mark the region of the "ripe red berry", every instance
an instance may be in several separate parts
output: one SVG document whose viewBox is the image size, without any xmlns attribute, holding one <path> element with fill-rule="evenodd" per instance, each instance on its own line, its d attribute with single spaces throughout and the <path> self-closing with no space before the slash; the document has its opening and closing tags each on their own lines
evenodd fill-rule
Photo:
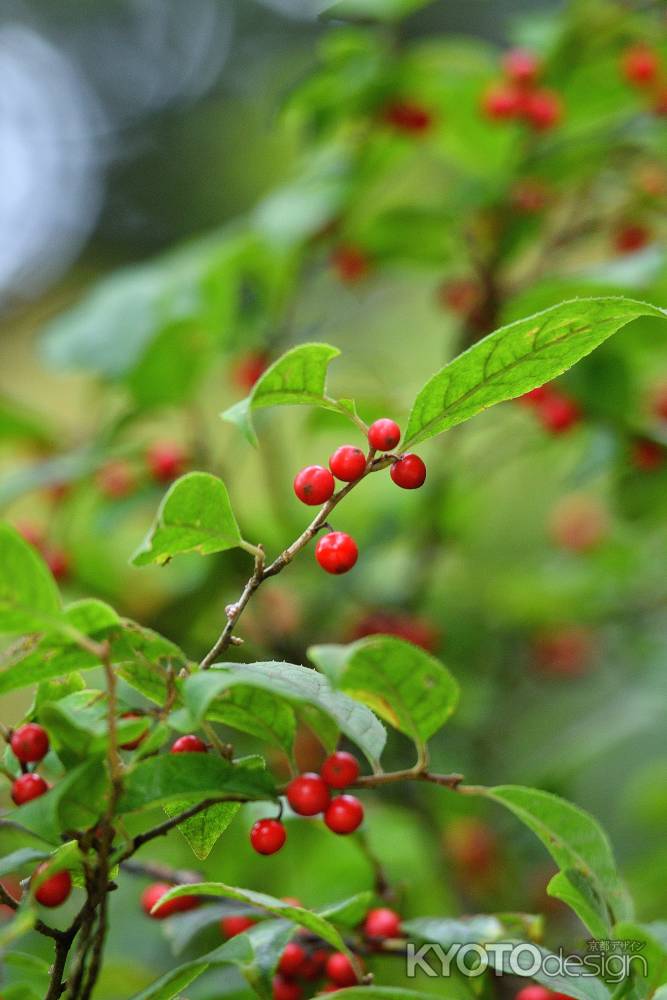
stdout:
<svg viewBox="0 0 667 1000">
<path fill-rule="evenodd" d="M 427 108 L 417 102 L 406 100 L 392 102 L 385 108 L 382 118 L 385 122 L 398 131 L 414 135 L 421 135 L 428 131 L 433 123 L 433 116 Z"/>
<path fill-rule="evenodd" d="M 70 569 L 70 557 L 64 550 L 56 546 L 50 546 L 43 551 L 44 558 L 53 576 L 56 581 L 62 581 L 68 576 Z"/>
<path fill-rule="evenodd" d="M 155 883 L 145 888 L 141 896 L 141 906 L 145 913 L 154 919 L 164 919 L 176 913 L 187 911 L 197 907 L 200 901 L 198 896 L 181 896 L 168 901 L 157 908 L 155 912 L 151 912 L 163 896 L 174 887 L 166 883 Z"/>
<path fill-rule="evenodd" d="M 365 936 L 373 938 L 394 938 L 400 936 L 401 932 L 401 920 L 400 915 L 390 908 L 382 907 L 369 910 L 364 922 L 363 929 Z"/>
<path fill-rule="evenodd" d="M 574 400 L 557 393 L 548 395 L 539 405 L 537 411 L 538 416 L 544 428 L 553 433 L 562 433 L 572 428 L 581 418 L 581 412 L 579 406 Z"/>
<path fill-rule="evenodd" d="M 595 644 L 591 632 L 586 628 L 574 625 L 555 629 L 541 634 L 535 641 L 534 649 L 535 665 L 540 672 L 555 677 L 565 677 L 572 678 L 584 675 L 587 671 L 594 656 Z"/>
<path fill-rule="evenodd" d="M 269 359 L 267 354 L 262 351 L 250 351 L 237 360 L 232 370 L 232 378 L 234 382 L 238 387 L 246 392 L 250 392 L 256 383 L 269 365 Z"/>
<path fill-rule="evenodd" d="M 369 268 L 369 261 L 365 254 L 360 248 L 350 245 L 341 245 L 334 250 L 331 256 L 331 262 L 341 281 L 350 284 L 355 284 L 367 275 Z"/>
<path fill-rule="evenodd" d="M 71 877 L 68 871 L 64 870 L 56 873 L 45 880 L 35 891 L 34 895 L 36 900 L 42 905 L 46 907 L 52 908 L 60 906 L 69 897 L 72 887 L 72 882 Z M 46 867 L 46 862 L 37 868 L 34 876 L 38 876 L 42 870 Z"/>
<path fill-rule="evenodd" d="M 390 473 L 391 477 L 395 484 L 404 489 L 415 489 L 421 487 L 426 479 L 426 466 L 420 457 L 415 454 L 409 453 L 402 457 L 391 466 Z"/>
<path fill-rule="evenodd" d="M 514 119 L 520 114 L 522 107 L 522 96 L 515 86 L 503 82 L 492 84 L 483 95 L 482 108 L 488 118 L 500 121 Z"/>
<path fill-rule="evenodd" d="M 432 653 L 438 648 L 440 641 L 440 632 L 429 620 L 410 614 L 392 610 L 383 609 L 366 613 L 355 623 L 349 634 L 351 642 L 372 635 L 394 635 L 422 648 Z"/>
<path fill-rule="evenodd" d="M 253 826 L 250 833 L 251 845 L 256 852 L 263 855 L 272 855 L 281 849 L 287 838 L 286 829 L 280 821 L 275 819 L 263 819 L 257 821 Z"/>
<path fill-rule="evenodd" d="M 240 915 L 231 915 L 221 918 L 220 923 L 220 929 L 221 933 L 226 940 L 244 932 L 255 925 L 256 921 L 248 916 Z"/>
<path fill-rule="evenodd" d="M 497 841 L 493 831 L 484 823 L 475 817 L 461 816 L 449 823 L 444 835 L 444 846 L 457 867 L 469 876 L 484 876 L 496 865 L 498 857 Z"/>
<path fill-rule="evenodd" d="M 294 479 L 294 491 L 299 500 L 310 506 L 318 506 L 326 502 L 333 494 L 335 487 L 335 483 L 332 473 L 322 466 L 312 465 L 301 470 Z"/>
<path fill-rule="evenodd" d="M 322 812 L 327 808 L 330 800 L 330 794 L 328 785 L 320 775 L 311 772 L 307 772 L 293 779 L 287 787 L 287 798 L 293 810 L 300 815 L 312 816 Z"/>
<path fill-rule="evenodd" d="M 345 751 L 336 751 L 325 760 L 321 768 L 321 776 L 329 787 L 339 789 L 344 788 L 355 783 L 359 775 L 359 764 L 357 760 L 352 754 Z"/>
<path fill-rule="evenodd" d="M 16 805 L 21 805 L 34 799 L 39 797 L 49 790 L 49 785 L 45 780 L 35 773 L 27 773 L 21 775 L 12 783 L 11 794 L 12 799 Z"/>
<path fill-rule="evenodd" d="M 195 735 L 189 734 L 177 738 L 173 744 L 170 751 L 172 753 L 187 753 L 194 752 L 203 753 L 207 752 L 207 745 Z"/>
<path fill-rule="evenodd" d="M 344 794 L 333 799 L 324 814 L 324 821 L 328 828 L 337 834 L 346 835 L 355 831 L 363 821 L 364 813 L 362 804 L 355 796 Z"/>
<path fill-rule="evenodd" d="M 528 86 L 535 83 L 541 70 L 541 61 L 536 54 L 526 50 L 514 49 L 506 53 L 503 58 L 503 68 L 506 76 L 510 81 L 519 86 Z"/>
<path fill-rule="evenodd" d="M 657 442 L 646 438 L 638 438 L 632 443 L 631 450 L 631 460 L 633 465 L 642 471 L 647 472 L 653 471 L 660 467 L 664 463 L 665 457 L 665 448 Z"/>
<path fill-rule="evenodd" d="M 323 975 L 329 955 L 329 952 L 324 948 L 317 948 L 307 956 L 300 969 L 300 977 L 308 981 L 313 981 L 318 979 Z"/>
<path fill-rule="evenodd" d="M 40 762 L 47 754 L 49 747 L 48 735 L 41 725 L 34 723 L 28 723 L 19 727 L 11 736 L 10 745 L 15 756 L 22 763 Z"/>
<path fill-rule="evenodd" d="M 563 107 L 561 99 L 557 92 L 545 88 L 528 93 L 523 103 L 522 114 L 531 126 L 538 131 L 546 131 L 559 124 L 563 116 Z"/>
<path fill-rule="evenodd" d="M 326 974 L 331 981 L 339 987 L 349 987 L 354 985 L 358 982 L 356 973 L 348 956 L 342 952 L 335 952 L 329 956 L 326 966 Z"/>
<path fill-rule="evenodd" d="M 120 748 L 126 750 L 135 750 L 143 741 L 147 735 L 147 731 L 136 738 L 125 743 L 120 743 Z M 138 719 L 143 718 L 139 713 L 128 711 L 121 714 L 120 719 Z"/>
<path fill-rule="evenodd" d="M 518 397 L 519 402 L 529 405 L 538 405 L 543 403 L 547 398 L 551 396 L 552 391 L 550 385 L 543 385 L 529 391 Z"/>
<path fill-rule="evenodd" d="M 335 477 L 344 482 L 352 482 L 358 480 L 364 473 L 366 466 L 366 457 L 363 451 L 355 446 L 346 445 L 340 447 L 330 456 L 329 463 L 331 471 Z"/>
<path fill-rule="evenodd" d="M 149 472 L 156 481 L 163 483 L 171 482 L 182 474 L 185 469 L 187 461 L 187 456 L 182 446 L 176 442 L 164 441 L 152 443 L 147 452 L 147 461 Z"/>
<path fill-rule="evenodd" d="M 128 462 L 122 459 L 108 461 L 97 473 L 96 480 L 98 488 L 103 495 L 112 499 L 120 499 L 133 492 L 135 485 L 135 478 L 132 468 Z"/>
<path fill-rule="evenodd" d="M 283 951 L 277 968 L 279 973 L 287 977 L 299 975 L 304 963 L 307 959 L 307 954 L 304 948 L 295 941 L 291 941 L 285 947 Z"/>
<path fill-rule="evenodd" d="M 401 435 L 401 431 L 399 425 L 394 421 L 388 418 L 382 418 L 377 420 L 369 427 L 368 434 L 369 444 L 373 449 L 384 452 L 393 450 L 398 445 Z"/>
<path fill-rule="evenodd" d="M 301 1000 L 303 993 L 301 986 L 297 983 L 279 974 L 274 977 L 272 984 L 272 992 L 273 1000 Z"/>
<path fill-rule="evenodd" d="M 619 228 L 614 235 L 613 242 L 616 252 L 620 254 L 624 254 L 637 252 L 642 249 L 650 242 L 651 234 L 647 227 L 638 223 L 627 224 Z"/>
<path fill-rule="evenodd" d="M 464 317 L 472 314 L 480 304 L 481 298 L 481 289 L 479 283 L 471 278 L 461 278 L 447 281 L 440 285 L 437 294 L 440 305 Z"/>
<path fill-rule="evenodd" d="M 648 87 L 656 81 L 660 67 L 660 59 L 658 53 L 651 49 L 648 45 L 640 43 L 629 48 L 622 54 L 621 61 L 622 72 L 627 82 L 634 86 L 642 88 Z"/>
<path fill-rule="evenodd" d="M 358 548 L 353 538 L 344 532 L 332 531 L 321 537 L 318 542 L 315 549 L 315 556 L 320 566 L 326 571 L 332 574 L 343 574 L 352 569 L 358 558 Z"/>
<path fill-rule="evenodd" d="M 514 1000 L 553 1000 L 555 994 L 545 987 L 535 984 L 523 988 L 515 994 Z"/>
</svg>

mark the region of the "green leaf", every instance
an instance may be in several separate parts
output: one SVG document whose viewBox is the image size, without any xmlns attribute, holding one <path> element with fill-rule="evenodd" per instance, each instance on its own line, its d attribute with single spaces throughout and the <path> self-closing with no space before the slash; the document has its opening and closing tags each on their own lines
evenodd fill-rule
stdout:
<svg viewBox="0 0 667 1000">
<path fill-rule="evenodd" d="M 630 900 L 618 874 L 609 841 L 596 820 L 578 807 L 547 792 L 518 786 L 498 786 L 484 790 L 483 794 L 509 809 L 539 837 L 561 870 L 560 877 L 550 883 L 550 893 L 568 903 L 593 934 L 600 937 L 609 937 L 612 925 L 619 920 L 632 918 L 632 909 Z"/>
<path fill-rule="evenodd" d="M 419 744 L 426 742 L 446 721 L 455 709 L 459 695 L 458 684 L 446 668 L 436 659 L 417 646 L 392 636 L 373 636 L 348 645 L 326 645 L 311 647 L 308 652 L 309 657 L 326 675 L 334 687 L 344 690 L 356 700 L 368 705 L 376 714 Z"/>
<path fill-rule="evenodd" d="M 407 937 L 412 940 L 437 944 L 444 948 L 448 948 L 453 944 L 477 943 L 482 944 L 499 940 L 506 934 L 505 924 L 495 915 L 476 915 L 471 917 L 453 918 L 425 917 L 402 922 L 402 930 Z"/>
<path fill-rule="evenodd" d="M 215 699 L 224 695 L 230 689 L 239 685 L 264 689 L 295 704 L 311 704 L 333 720 L 341 731 L 361 749 L 373 765 L 377 764 L 386 740 L 386 733 L 382 725 L 367 708 L 343 694 L 333 691 L 327 679 L 309 668 L 284 662 L 259 662 L 250 664 L 217 664 L 212 669 L 194 674 L 185 681 L 183 688 L 184 700 L 193 718 L 197 722 L 206 717 L 211 709 L 215 710 Z"/>
<path fill-rule="evenodd" d="M 337 991 L 327 994 L 327 997 L 338 997 L 342 1000 L 433 1000 L 434 994 L 393 987 L 358 987 L 342 988 Z M 442 997 L 450 996 L 452 1000 L 461 995 L 453 985 L 450 993 L 438 993 Z"/>
<path fill-rule="evenodd" d="M 642 958 L 631 964 L 635 980 L 639 980 L 643 986 L 641 996 L 652 996 L 655 990 L 667 982 L 667 924 L 640 924 L 629 921 L 623 921 L 614 927 L 614 939 L 620 941 L 628 941 L 641 942 L 645 946 L 637 953 Z M 640 969 L 643 974 L 643 963 L 641 959 L 645 960 L 648 968 L 648 978 L 640 974 Z"/>
<path fill-rule="evenodd" d="M 201 378 L 210 364 L 214 346 L 213 337 L 196 322 L 186 321 L 168 325 L 156 336 L 129 375 L 127 382 L 136 403 L 142 407 L 152 407 L 181 404 L 192 397 Z"/>
<path fill-rule="evenodd" d="M 37 834 L 46 841 L 53 844 L 61 844 L 61 832 L 67 829 L 84 829 L 98 820 L 108 782 L 105 767 L 101 759 L 93 758 L 75 767 L 66 774 L 44 795 L 12 811 L 9 816 L 24 828 Z"/>
<path fill-rule="evenodd" d="M 242 541 L 225 485 L 220 479 L 208 473 L 192 472 L 180 478 L 173 484 L 165 495 L 158 510 L 155 521 L 143 543 L 133 557 L 132 562 L 139 566 L 155 562 L 162 565 L 175 555 L 195 551 L 203 555 L 219 552 L 239 545 Z"/>
<path fill-rule="evenodd" d="M 181 823 L 177 828 L 188 843 L 196 857 L 203 861 L 207 858 L 219 838 L 230 824 L 240 809 L 240 804 L 231 802 L 221 802 L 214 805 Z M 168 817 L 173 817 L 184 811 L 197 802 L 199 798 L 187 798 L 165 803 L 163 807 Z"/>
<path fill-rule="evenodd" d="M 222 418 L 237 424 L 252 444 L 258 444 L 252 421 L 252 412 L 258 409 L 278 405 L 315 405 L 337 409 L 326 397 L 326 379 L 328 364 L 341 353 L 338 349 L 327 344 L 309 343 L 295 347 L 284 354 L 266 370 L 254 386 L 251 394 L 223 413 Z"/>
<path fill-rule="evenodd" d="M 253 765 L 234 764 L 214 754 L 164 754 L 144 760 L 128 773 L 124 782 L 124 790 L 119 805 L 119 812 L 131 812 L 157 805 L 180 800 L 195 795 L 199 797 L 238 795 L 251 799 L 273 799 L 276 795 L 274 784 L 269 774 Z"/>
<path fill-rule="evenodd" d="M 34 867 L 36 862 L 43 860 L 50 855 L 48 851 L 42 851 L 31 848 L 22 848 L 5 856 L 0 859 L 0 877 L 18 870 L 27 865 Z"/>
<path fill-rule="evenodd" d="M 238 685 L 227 692 L 224 698 L 213 702 L 207 713 L 207 719 L 253 735 L 269 744 L 279 746 L 291 757 L 296 730 L 296 718 L 292 706 L 283 699 L 264 689 Z"/>
<path fill-rule="evenodd" d="M 106 696 L 94 688 L 81 691 L 77 691 L 54 702 L 45 704 L 39 709 L 38 720 L 48 731 L 53 748 L 67 765 L 79 758 L 103 754 L 108 746 L 108 704 Z M 147 717 L 119 719 L 117 725 L 119 743 L 129 742 L 141 736 L 149 728 L 151 720 Z"/>
<path fill-rule="evenodd" d="M 49 627 L 60 616 L 60 596 L 52 575 L 44 562 L 34 549 L 8 524 L 0 524 L 0 632 L 11 633 L 39 631 Z"/>
<path fill-rule="evenodd" d="M 575 1000 L 610 1000 L 611 994 L 609 990 L 601 980 L 591 975 L 584 975 L 572 976 L 563 974 L 553 975 L 546 973 L 540 967 L 534 972 L 526 972 L 526 976 L 553 991 L 557 992 Z M 490 952 L 489 957 L 492 964 L 510 974 L 517 974 L 516 963 L 521 967 L 522 956 L 516 955 L 517 961 L 510 964 L 510 956 L 504 952 L 500 955 Z M 549 972 L 558 967 L 559 957 L 546 949 L 536 945 L 531 946 L 539 951 L 545 960 L 548 956 L 553 956 L 553 962 Z M 525 955 L 526 970 L 533 964 L 534 960 L 532 955 Z M 493 961 L 497 956 L 498 962 Z"/>
<path fill-rule="evenodd" d="M 339 19 L 390 21 L 399 20 L 409 15 L 433 2 L 433 0 L 331 0 L 324 8 L 324 12 L 328 17 Z"/>
<path fill-rule="evenodd" d="M 407 449 L 470 418 L 493 404 L 519 396 L 547 382 L 561 374 L 628 323 L 641 316 L 667 317 L 665 311 L 648 304 L 621 297 L 601 297 L 568 301 L 498 329 L 452 361 L 431 378 L 418 394 L 412 409 L 402 448 Z"/>
</svg>

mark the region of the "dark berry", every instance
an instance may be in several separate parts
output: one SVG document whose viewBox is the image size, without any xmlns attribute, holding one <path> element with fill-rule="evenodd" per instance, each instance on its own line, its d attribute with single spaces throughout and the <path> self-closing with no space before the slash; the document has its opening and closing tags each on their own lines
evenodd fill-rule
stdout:
<svg viewBox="0 0 667 1000">
<path fill-rule="evenodd" d="M 355 831 L 363 821 L 364 813 L 362 804 L 355 796 L 344 794 L 333 799 L 324 814 L 324 821 L 328 828 L 337 834 L 346 835 Z"/>
<path fill-rule="evenodd" d="M 368 438 L 370 446 L 376 450 L 385 452 L 393 450 L 398 444 L 401 436 L 401 432 L 400 428 L 396 422 L 388 418 L 382 418 L 375 421 L 370 427 L 368 431 Z"/>
<path fill-rule="evenodd" d="M 34 723 L 28 723 L 21 726 L 12 734 L 10 744 L 13 753 L 21 763 L 31 763 L 41 761 L 47 754 L 49 747 L 48 735 L 41 725 Z"/>
<path fill-rule="evenodd" d="M 188 911 L 199 906 L 200 899 L 196 896 L 180 896 L 168 901 L 157 908 L 155 912 L 151 912 L 162 897 L 174 887 L 166 883 L 154 883 L 146 888 L 141 895 L 141 906 L 145 913 L 154 919 L 164 919 L 176 913 Z"/>
<path fill-rule="evenodd" d="M 320 538 L 315 549 L 315 556 L 320 566 L 330 574 L 344 574 L 353 568 L 358 558 L 358 548 L 353 538 L 344 532 L 334 531 L 328 533 Z"/>
<path fill-rule="evenodd" d="M 665 448 L 657 442 L 646 438 L 638 438 L 632 443 L 631 450 L 631 460 L 633 465 L 642 471 L 648 472 L 653 471 L 662 466 L 665 459 Z"/>
<path fill-rule="evenodd" d="M 426 479 L 426 466 L 420 457 L 415 454 L 408 453 L 395 462 L 391 467 L 390 474 L 393 481 L 400 487 L 404 489 L 415 489 L 421 487 Z"/>
<path fill-rule="evenodd" d="M 362 477 L 366 468 L 366 457 L 363 451 L 355 446 L 347 445 L 338 448 L 331 456 L 329 460 L 329 466 L 334 476 L 343 482 L 353 482 Z"/>
<path fill-rule="evenodd" d="M 358 981 L 356 973 L 348 956 L 342 952 L 335 952 L 329 956 L 326 966 L 326 974 L 333 983 L 340 987 L 349 987 L 355 985 Z"/>
<path fill-rule="evenodd" d="M 363 929 L 365 936 L 372 938 L 394 938 L 400 936 L 401 932 L 401 919 L 398 913 L 389 908 L 381 907 L 369 911 L 364 922 Z"/>
<path fill-rule="evenodd" d="M 286 841 L 287 835 L 285 827 L 278 819 L 263 819 L 257 821 L 253 826 L 250 833 L 251 845 L 256 852 L 263 855 L 271 855 L 280 850 Z"/>
<path fill-rule="evenodd" d="M 317 948 L 306 956 L 299 973 L 300 977 L 308 981 L 313 981 L 318 979 L 323 975 L 329 955 L 329 952 L 324 948 Z"/>
<path fill-rule="evenodd" d="M 308 772 L 293 779 L 287 787 L 287 798 L 293 810 L 300 815 L 311 816 L 321 813 L 327 808 L 330 800 L 330 794 L 328 785 L 320 775 Z"/>
<path fill-rule="evenodd" d="M 336 751 L 325 760 L 320 771 L 321 776 L 329 787 L 339 789 L 344 788 L 355 783 L 359 775 L 359 764 L 357 760 L 352 754 L 345 751 Z"/>
<path fill-rule="evenodd" d="M 428 131 L 433 123 L 433 117 L 430 111 L 421 104 L 413 101 L 402 100 L 393 102 L 386 107 L 382 117 L 385 122 L 398 131 L 414 135 L 421 135 Z"/>
<path fill-rule="evenodd" d="M 221 918 L 220 923 L 220 930 L 222 935 L 226 940 L 244 932 L 255 925 L 256 921 L 248 916 L 238 915 L 231 915 Z"/>
<path fill-rule="evenodd" d="M 294 480 L 294 491 L 299 500 L 310 506 L 318 506 L 326 502 L 333 494 L 335 487 L 333 475 L 329 470 L 321 466 L 314 465 L 306 467 L 299 472 Z"/>
<path fill-rule="evenodd" d="M 49 790 L 49 784 L 36 773 L 27 773 L 20 776 L 12 783 L 11 794 L 12 799 L 16 805 L 21 805 L 34 799 L 39 797 Z"/>
<path fill-rule="evenodd" d="M 36 900 L 43 906 L 51 908 L 57 907 L 64 903 L 71 893 L 72 885 L 71 877 L 68 871 L 60 871 L 43 881 L 35 891 L 34 895 Z M 46 863 L 38 867 L 35 872 L 35 876 L 39 876 L 40 872 L 46 867 Z"/>
<path fill-rule="evenodd" d="M 207 752 L 207 745 L 195 735 L 191 734 L 187 734 L 176 739 L 171 748 L 171 753 L 188 753 L 195 752 L 200 753 Z"/>
</svg>

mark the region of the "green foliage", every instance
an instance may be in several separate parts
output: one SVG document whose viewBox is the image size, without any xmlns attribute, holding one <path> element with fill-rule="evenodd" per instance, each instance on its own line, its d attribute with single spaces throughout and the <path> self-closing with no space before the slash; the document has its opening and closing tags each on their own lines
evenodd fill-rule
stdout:
<svg viewBox="0 0 667 1000">
<path fill-rule="evenodd" d="M 18 533 L 3 523 L 0 527 L 0 631 L 7 633 L 30 632 L 37 631 L 49 626 L 60 614 L 60 599 L 57 588 L 47 567 L 34 550 Z"/>
</svg>

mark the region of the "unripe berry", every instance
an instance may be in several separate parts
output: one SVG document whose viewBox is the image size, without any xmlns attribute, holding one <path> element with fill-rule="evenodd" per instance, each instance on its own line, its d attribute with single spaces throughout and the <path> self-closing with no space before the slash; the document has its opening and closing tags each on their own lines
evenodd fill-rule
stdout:
<svg viewBox="0 0 667 1000">
<path fill-rule="evenodd" d="M 345 751 L 336 751 L 325 760 L 321 768 L 321 776 L 329 787 L 339 789 L 344 788 L 355 783 L 359 775 L 359 764 L 357 760 L 352 754 Z"/>
<path fill-rule="evenodd" d="M 515 994 L 514 1000 L 553 1000 L 555 994 L 545 987 L 535 984 L 523 988 Z"/>
<path fill-rule="evenodd" d="M 522 114 L 531 126 L 538 131 L 546 131 L 558 125 L 563 118 L 563 106 L 560 96 L 554 90 L 542 89 L 527 94 L 522 108 Z"/>
<path fill-rule="evenodd" d="M 122 459 L 116 459 L 108 462 L 97 472 L 96 481 L 98 488 L 103 495 L 112 499 L 118 499 L 128 496 L 135 488 L 135 478 L 132 468 L 128 462 Z"/>
<path fill-rule="evenodd" d="M 333 799 L 324 814 L 324 822 L 332 832 L 342 835 L 346 835 L 355 831 L 362 823 L 364 816 L 363 806 L 357 798 L 351 795 L 343 794 Z"/>
<path fill-rule="evenodd" d="M 286 829 L 280 821 L 275 819 L 263 819 L 257 821 L 253 826 L 250 833 L 251 845 L 256 852 L 263 855 L 272 855 L 281 849 L 287 838 Z"/>
<path fill-rule="evenodd" d="M 339 987 L 349 987 L 354 985 L 358 982 L 356 973 L 348 956 L 342 952 L 336 952 L 329 956 L 326 966 L 326 974 L 331 981 Z"/>
<path fill-rule="evenodd" d="M 327 808 L 330 800 L 330 794 L 328 785 L 320 775 L 308 772 L 293 779 L 287 787 L 287 798 L 293 810 L 300 815 L 311 816 L 321 813 Z"/>
<path fill-rule="evenodd" d="M 147 736 L 147 732 L 145 732 L 136 738 L 125 743 L 120 743 L 120 748 L 126 750 L 134 750 L 140 745 Z M 120 719 L 138 719 L 143 718 L 139 713 L 128 711 L 121 714 Z"/>
<path fill-rule="evenodd" d="M 185 469 L 187 461 L 187 454 L 181 445 L 175 442 L 164 441 L 152 443 L 147 452 L 147 462 L 149 471 L 155 481 L 162 483 L 170 483 L 181 475 Z"/>
<path fill-rule="evenodd" d="M 631 47 L 624 52 L 621 59 L 621 66 L 622 72 L 627 82 L 634 86 L 641 88 L 648 87 L 656 81 L 660 67 L 660 59 L 658 53 L 651 49 L 648 45 L 640 43 Z"/>
<path fill-rule="evenodd" d="M 421 487 L 426 479 L 426 466 L 420 457 L 415 454 L 409 453 L 400 458 L 391 466 L 390 473 L 391 477 L 395 484 L 404 489 L 415 489 Z"/>
<path fill-rule="evenodd" d="M 493 120 L 499 121 L 515 119 L 519 115 L 522 105 L 522 95 L 514 86 L 504 83 L 495 83 L 488 88 L 482 99 L 482 108 L 487 117 Z"/>
<path fill-rule="evenodd" d="M 222 935 L 226 940 L 244 932 L 255 925 L 256 921 L 248 916 L 240 915 L 229 915 L 220 919 L 220 930 Z"/>
<path fill-rule="evenodd" d="M 665 450 L 664 446 L 652 440 L 645 438 L 638 438 L 632 443 L 630 456 L 632 464 L 638 469 L 645 472 L 650 472 L 655 470 L 663 465 L 665 458 Z"/>
<path fill-rule="evenodd" d="M 56 873 L 48 878 L 35 890 L 34 895 L 35 899 L 42 905 L 46 907 L 53 908 L 57 907 L 64 903 L 71 893 L 72 885 L 72 880 L 69 872 L 65 870 Z M 35 872 L 36 877 L 46 866 L 46 862 L 37 868 Z"/>
<path fill-rule="evenodd" d="M 344 482 L 353 482 L 362 477 L 366 468 L 366 456 L 362 450 L 354 446 L 346 445 L 338 448 L 331 456 L 329 460 L 329 466 L 334 476 Z"/>
<path fill-rule="evenodd" d="M 321 466 L 315 465 L 306 467 L 299 472 L 294 480 L 294 491 L 296 495 L 305 505 L 318 506 L 326 502 L 333 494 L 335 487 L 333 475 L 329 470 Z"/>
<path fill-rule="evenodd" d="M 428 131 L 433 123 L 433 116 L 427 108 L 417 102 L 406 100 L 392 102 L 387 106 L 382 115 L 384 121 L 398 131 L 414 135 L 421 135 Z"/>
<path fill-rule="evenodd" d="M 334 250 L 331 256 L 331 262 L 341 281 L 348 284 L 356 283 L 367 275 L 369 268 L 369 262 L 365 254 L 360 248 L 350 245 L 341 245 Z"/>
<path fill-rule="evenodd" d="M 506 77 L 513 83 L 519 86 L 528 86 L 535 83 L 540 73 L 541 65 L 539 57 L 532 52 L 520 49 L 514 49 L 506 53 L 503 58 L 503 67 Z"/>
<path fill-rule="evenodd" d="M 19 806 L 39 797 L 47 792 L 50 786 L 45 780 L 35 773 L 27 773 L 21 775 L 13 782 L 11 790 L 11 797 L 15 804 Z"/>
<path fill-rule="evenodd" d="M 19 727 L 11 736 L 10 745 L 15 756 L 22 763 L 40 762 L 47 754 L 49 747 L 48 735 L 41 725 L 34 723 L 28 723 Z"/>
<path fill-rule="evenodd" d="M 365 936 L 372 938 L 394 938 L 400 936 L 401 932 L 401 920 L 400 915 L 390 908 L 380 907 L 369 911 L 364 922 L 363 929 Z"/>
<path fill-rule="evenodd" d="M 154 883 L 146 888 L 141 895 L 141 907 L 147 915 L 154 919 L 162 920 L 176 913 L 189 911 L 199 906 L 199 896 L 180 896 L 168 901 L 157 908 L 155 912 L 151 912 L 162 897 L 174 887 L 166 883 Z"/>
<path fill-rule="evenodd" d="M 613 244 L 616 252 L 620 254 L 635 253 L 647 246 L 651 239 L 651 233 L 647 227 L 639 223 L 630 223 L 619 228 L 614 235 L 613 240 Z"/>
<path fill-rule="evenodd" d="M 189 753 L 194 752 L 203 753 L 207 752 L 207 745 L 195 735 L 191 734 L 187 734 L 176 739 L 171 748 L 170 753 Z"/>
<path fill-rule="evenodd" d="M 358 558 L 358 548 L 353 538 L 344 532 L 332 531 L 321 537 L 318 542 L 315 549 L 315 555 L 319 564 L 326 572 L 337 575 L 345 573 L 352 569 Z"/>
<path fill-rule="evenodd" d="M 302 967 L 308 956 L 304 948 L 295 941 L 291 941 L 285 947 L 283 951 L 277 968 L 279 973 L 288 977 L 300 974 Z"/>
<path fill-rule="evenodd" d="M 272 984 L 272 992 L 273 1000 L 301 1000 L 303 993 L 301 986 L 297 983 L 279 974 L 274 977 Z"/>
<path fill-rule="evenodd" d="M 393 450 L 399 443 L 401 435 L 401 431 L 399 425 L 394 421 L 388 418 L 382 418 L 377 420 L 369 427 L 368 434 L 369 443 L 372 448 L 379 451 L 385 452 Z"/>
</svg>

